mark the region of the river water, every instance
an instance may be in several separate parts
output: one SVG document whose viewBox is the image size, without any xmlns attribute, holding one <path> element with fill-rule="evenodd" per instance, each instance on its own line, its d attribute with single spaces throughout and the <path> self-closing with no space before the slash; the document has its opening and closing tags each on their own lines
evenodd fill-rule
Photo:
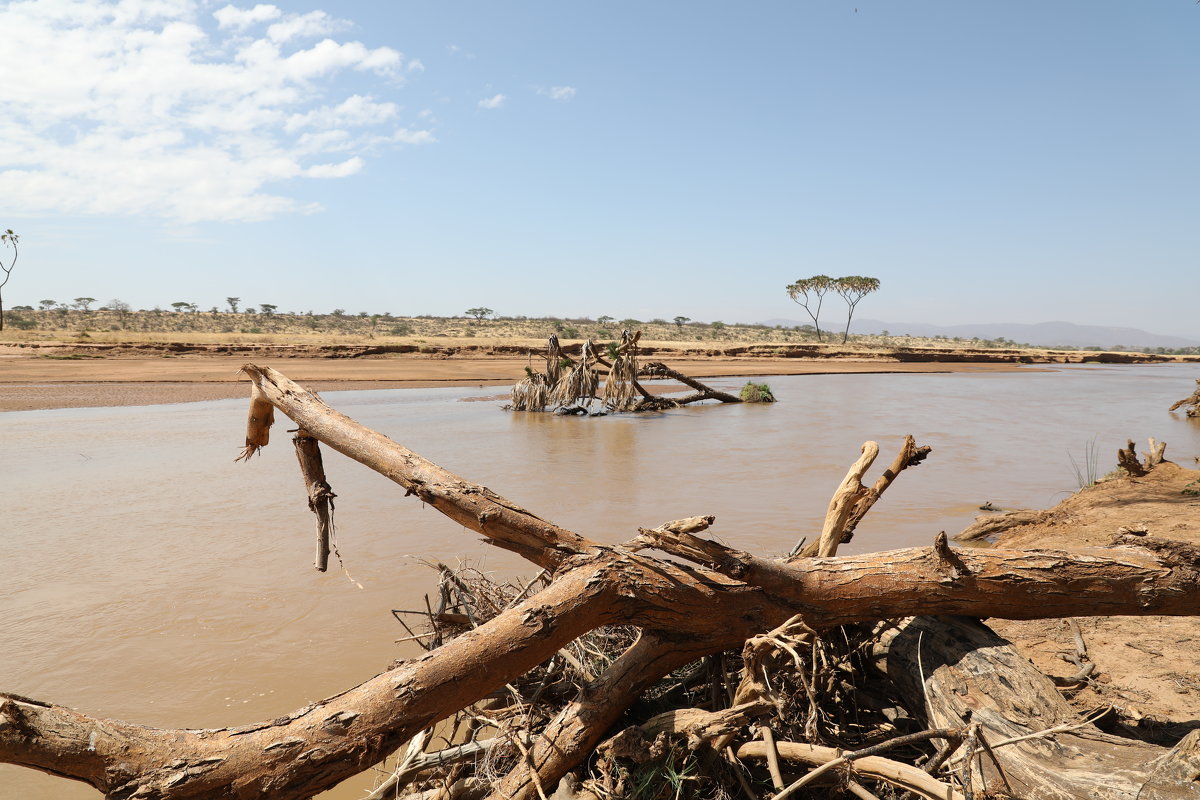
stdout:
<svg viewBox="0 0 1200 800">
<path fill-rule="evenodd" d="M 420 607 L 436 576 L 423 562 L 466 560 L 504 577 L 534 574 L 534 569 L 455 524 L 364 467 L 326 450 L 326 469 L 337 498 L 338 545 L 345 567 L 320 574 L 311 569 L 314 529 L 284 420 L 276 426 L 274 443 L 248 463 L 233 463 L 244 434 L 245 401 L 211 401 L 167 406 L 49 410 L 0 414 L 2 518 L 0 544 L 0 606 L 3 610 L 0 689 L 72 706 L 91 714 L 168 727 L 214 727 L 268 719 L 358 683 L 414 650 L 389 610 Z M 1079 487 L 1071 459 L 1085 475 L 1093 452 L 1101 475 L 1115 465 L 1115 451 L 1127 438 L 1167 440 L 1167 458 L 1192 467 L 1200 453 L 1200 424 L 1165 409 L 1194 389 L 1195 365 L 1073 366 L 1011 373 L 809 375 L 768 378 L 780 402 L 770 406 L 696 406 L 656 415 L 583 418 L 503 412 L 492 388 L 326 392 L 328 403 L 440 464 L 568 528 L 613 544 L 669 519 L 715 513 L 714 535 L 739 548 L 771 556 L 818 532 L 829 497 L 867 438 L 883 448 L 870 480 L 892 459 L 906 432 L 934 450 L 927 462 L 903 474 L 866 519 L 845 553 L 927 544 L 940 529 L 953 534 L 970 523 L 985 500 L 1002 507 L 1048 507 Z M 65 800 L 100 797 L 85 786 L 0 764 L 0 800 Z M 322 797 L 359 798 L 368 775 Z M 742 381 L 718 378 L 712 384 L 735 391 Z"/>
</svg>

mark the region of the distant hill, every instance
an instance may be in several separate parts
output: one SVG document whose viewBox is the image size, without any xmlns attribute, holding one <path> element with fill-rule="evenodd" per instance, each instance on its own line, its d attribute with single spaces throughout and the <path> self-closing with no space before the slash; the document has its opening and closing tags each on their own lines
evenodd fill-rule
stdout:
<svg viewBox="0 0 1200 800">
<path fill-rule="evenodd" d="M 1068 322 L 1049 322 L 1034 324 L 1006 323 L 975 323 L 962 325 L 944 326 L 926 323 L 890 322 L 867 319 L 856 319 L 851 326 L 851 332 L 858 334 L 878 334 L 885 331 L 894 336 L 906 335 L 925 337 L 939 336 L 987 339 L 1005 338 L 1017 342 L 1049 347 L 1062 346 L 1112 348 L 1118 346 L 1129 348 L 1161 347 L 1175 348 L 1200 346 L 1200 340 L 1151 333 L 1143 330 L 1125 327 L 1079 325 Z M 770 326 L 781 325 L 789 327 L 812 322 L 789 319 L 771 319 L 761 323 Z M 831 330 L 840 331 L 840 326 L 831 325 Z"/>
</svg>

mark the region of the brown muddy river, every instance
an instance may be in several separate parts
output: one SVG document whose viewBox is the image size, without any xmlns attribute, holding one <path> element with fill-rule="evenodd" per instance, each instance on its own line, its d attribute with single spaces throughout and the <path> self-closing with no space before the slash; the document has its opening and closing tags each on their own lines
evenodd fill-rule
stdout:
<svg viewBox="0 0 1200 800">
<path fill-rule="evenodd" d="M 248 464 L 235 464 L 246 413 L 243 401 L 0 413 L 2 518 L 0 544 L 0 606 L 3 610 L 0 689 L 73 706 L 88 713 L 160 726 L 198 728 L 266 720 L 362 681 L 416 648 L 393 642 L 404 635 L 389 609 L 420 607 L 436 576 L 423 562 L 468 560 L 505 576 L 534 574 L 535 570 L 452 523 L 372 472 L 326 450 L 326 468 L 337 499 L 338 545 L 353 582 L 335 566 L 324 576 L 312 570 L 313 527 L 285 423 L 276 426 L 276 442 Z M 934 449 L 926 464 L 904 474 L 864 521 L 847 553 L 925 544 L 941 529 L 953 534 L 969 523 L 986 500 L 1003 507 L 1047 507 L 1078 487 L 1071 459 L 1084 471 L 1093 442 L 1101 474 L 1115 466 L 1115 451 L 1127 438 L 1167 440 L 1167 458 L 1192 467 L 1200 453 L 1200 424 L 1165 409 L 1194 389 L 1195 365 L 1076 367 L 1018 373 L 791 376 L 768 379 L 781 402 L 771 406 L 698 406 L 657 415 L 580 418 L 503 412 L 497 402 L 461 402 L 496 390 L 454 388 L 326 393 L 327 402 L 431 459 L 565 526 L 610 543 L 629 538 L 637 528 L 696 514 L 716 514 L 715 535 L 740 548 L 775 555 L 818 531 L 829 496 L 867 438 L 883 448 L 872 477 L 890 460 L 906 432 Z M 0 800 L 64 800 L 100 797 L 86 786 L 0 764 Z M 321 797 L 355 799 L 374 779 L 366 775 Z M 734 390 L 742 382 L 727 378 L 712 383 Z"/>
</svg>

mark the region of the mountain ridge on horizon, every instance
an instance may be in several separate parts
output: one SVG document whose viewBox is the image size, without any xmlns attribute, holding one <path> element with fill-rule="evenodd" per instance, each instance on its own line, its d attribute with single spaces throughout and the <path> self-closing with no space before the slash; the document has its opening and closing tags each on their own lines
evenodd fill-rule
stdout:
<svg viewBox="0 0 1200 800">
<path fill-rule="evenodd" d="M 888 322 L 870 319 L 855 319 L 850 326 L 851 334 L 879 334 L 885 331 L 894 336 L 909 335 L 927 337 L 941 336 L 986 339 L 1006 338 L 1021 343 L 1050 347 L 1059 346 L 1112 348 L 1118 346 L 1126 348 L 1161 347 L 1166 348 L 1200 347 L 1200 340 L 1154 333 L 1131 327 L 1081 325 L 1064 321 L 1033 323 L 972 323 L 946 326 L 920 322 Z M 790 327 L 812 323 L 788 318 L 776 318 L 759 323 L 771 326 L 782 325 Z M 836 324 L 827 329 L 834 333 L 844 330 L 844 321 L 840 326 Z"/>
</svg>

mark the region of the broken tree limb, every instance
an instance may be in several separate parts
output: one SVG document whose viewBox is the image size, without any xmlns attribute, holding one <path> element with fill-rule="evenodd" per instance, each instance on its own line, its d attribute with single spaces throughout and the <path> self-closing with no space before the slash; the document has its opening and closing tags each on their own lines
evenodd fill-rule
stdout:
<svg viewBox="0 0 1200 800">
<path fill-rule="evenodd" d="M 594 551 L 596 544 L 579 535 L 548 522 L 482 486 L 469 483 L 402 446 L 384 435 L 364 427 L 329 407 L 317 396 L 272 369 L 247 365 L 243 370 L 267 399 L 283 413 L 321 442 L 389 478 L 423 501 L 471 530 L 481 533 L 492 543 L 515 552 L 542 567 L 554 567 L 568 555 Z"/>
<path fill-rule="evenodd" d="M 1200 416 L 1200 379 L 1196 379 L 1197 388 L 1191 395 L 1178 401 L 1169 407 L 1169 412 L 1185 406 L 1189 406 L 1185 410 L 1186 415 L 1190 417 L 1196 417 Z"/>
<path fill-rule="evenodd" d="M 316 516 L 317 540 L 315 562 L 315 568 L 322 572 L 327 571 L 333 530 L 333 501 L 336 497 L 326 479 L 318 441 L 301 428 L 296 431 L 293 441 L 307 493 L 309 510 Z"/>
<path fill-rule="evenodd" d="M 1136 606 L 1144 614 L 1200 615 L 1200 549 L 1185 544 L 1128 535 L 1117 538 L 1118 548 L 1059 551 L 952 549 L 947 546 L 896 550 L 862 556 L 857 555 L 783 563 L 766 559 L 688 534 L 660 528 L 641 531 L 651 544 L 664 551 L 701 564 L 737 580 L 758 587 L 799 613 L 809 625 L 819 629 L 878 616 L 879 620 L 918 606 L 933 613 L 1021 619 L 1045 618 L 1045 604 L 1055 606 L 1054 617 L 1123 615 Z M 1195 596 L 1180 604 L 1181 594 Z"/>
<path fill-rule="evenodd" d="M 975 522 L 953 537 L 959 541 L 973 541 L 992 537 L 1009 529 L 1023 525 L 1041 523 L 1049 517 L 1049 512 L 1041 510 L 1032 510 L 1018 509 L 991 515 L 981 515 L 975 518 Z"/>
<path fill-rule="evenodd" d="M 906 468 L 919 465 L 930 453 L 932 448 L 928 446 L 918 446 L 912 436 L 908 435 L 893 461 L 870 489 L 863 487 L 861 479 L 866 470 L 870 467 L 878 453 L 878 445 L 873 442 L 864 443 L 861 458 L 853 465 L 831 500 L 821 536 L 801 548 L 788 560 L 833 555 L 837 547 L 852 540 L 856 527 L 901 472 Z"/>
<path fill-rule="evenodd" d="M 696 394 L 687 396 L 676 401 L 681 405 L 706 399 L 713 399 L 725 403 L 739 403 L 743 402 L 741 398 L 712 388 L 667 366 L 661 362 L 649 362 L 640 369 L 639 376 L 655 378 L 665 378 L 677 381 L 695 390 Z"/>
<path fill-rule="evenodd" d="M 1164 461 L 1166 442 L 1158 442 L 1153 438 L 1148 438 L 1149 450 L 1143 461 L 1139 462 L 1134 443 L 1131 439 L 1127 441 L 1127 447 L 1119 449 L 1117 453 L 1118 466 L 1123 469 L 1132 477 L 1141 477 L 1145 475 L 1156 466 Z"/>
<path fill-rule="evenodd" d="M 918 768 L 879 756 L 864 756 L 853 760 L 853 769 L 863 775 L 909 791 L 926 800 L 963 800 L 963 795 L 951 785 L 937 780 Z M 836 748 L 796 742 L 777 742 L 779 756 L 785 759 L 818 767 L 837 763 L 846 756 Z M 738 748 L 737 757 L 745 759 L 765 759 L 769 753 L 765 742 L 749 742 Z"/>
<path fill-rule="evenodd" d="M 817 543 L 817 555 L 821 557 L 833 556 L 842 541 L 842 537 L 854 505 L 863 498 L 867 491 L 861 482 L 861 478 L 874 462 L 879 452 L 879 445 L 871 440 L 862 445 L 861 456 L 852 466 L 833 495 L 828 507 L 821 534 Z"/>
</svg>

